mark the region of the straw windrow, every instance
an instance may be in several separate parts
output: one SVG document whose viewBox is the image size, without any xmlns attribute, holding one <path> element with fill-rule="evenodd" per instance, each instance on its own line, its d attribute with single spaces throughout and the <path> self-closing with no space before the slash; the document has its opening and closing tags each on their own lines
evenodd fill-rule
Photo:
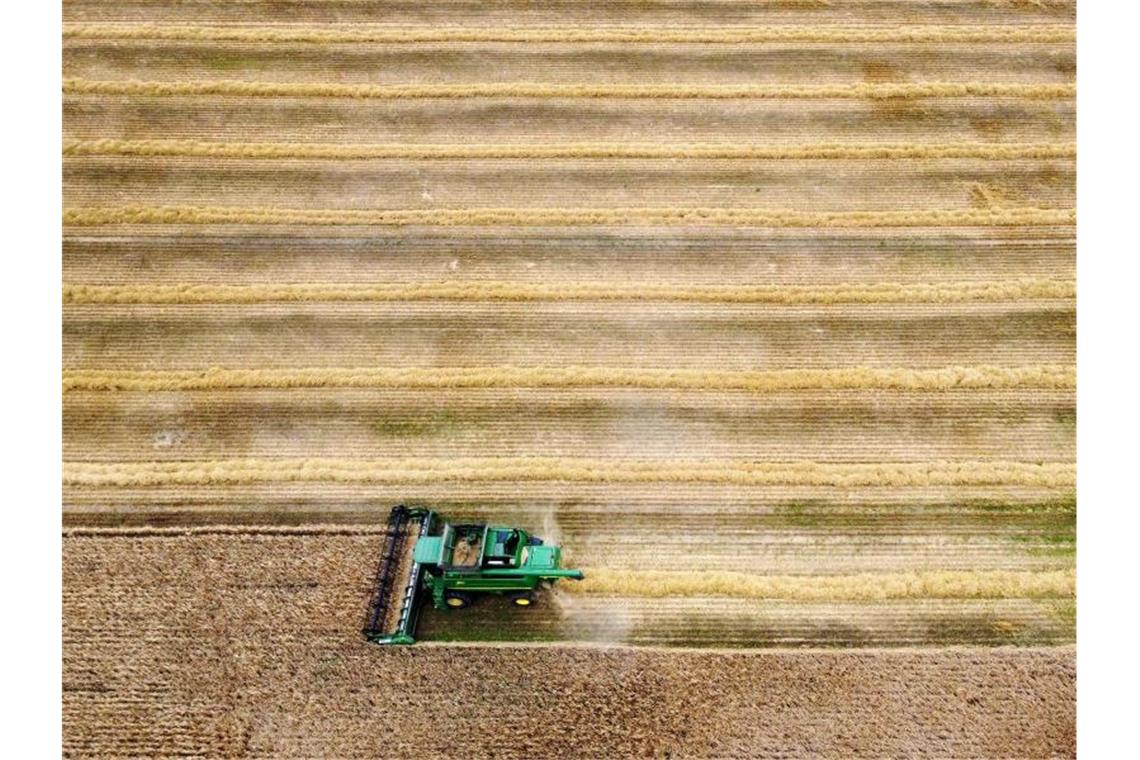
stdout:
<svg viewBox="0 0 1140 760">
<path fill-rule="evenodd" d="M 384 159 L 670 159 L 827 160 L 887 160 L 981 159 L 1000 160 L 1074 158 L 1077 149 L 1074 143 L 819 143 L 795 145 L 729 144 L 702 143 L 684 144 L 586 143 L 512 144 L 412 143 L 358 144 L 281 142 L 272 143 L 177 140 L 99 140 L 64 140 L 63 154 L 67 156 L 180 157 L 204 158 L 365 160 Z"/>
<path fill-rule="evenodd" d="M 693 286 L 643 285 L 627 286 L 596 283 L 572 283 L 550 284 L 514 282 L 339 284 L 190 285 L 64 285 L 64 302 L 74 304 L 248 304 L 278 302 L 346 301 L 363 302 L 466 301 L 543 302 L 580 301 L 613 301 L 766 304 L 907 304 L 985 302 L 1075 298 L 1074 280 L 1025 279 L 1010 281 L 925 284 L 884 283 L 799 286 Z"/>
<path fill-rule="evenodd" d="M 65 370 L 63 391 L 178 391 L 253 388 L 396 388 L 419 389 L 500 388 L 565 388 L 608 387 L 649 389 L 771 391 L 792 390 L 860 389 L 939 391 L 952 389 L 1043 388 L 1066 389 L 1075 387 L 1075 368 L 1063 365 L 1033 365 L 1008 367 L 981 365 L 928 369 L 854 367 L 850 368 L 740 371 L 631 369 L 600 367 L 472 367 L 241 369 L 212 368 L 205 370 Z"/>
<path fill-rule="evenodd" d="M 1037 99 L 1072 98 L 1076 87 L 1070 84 L 1040 84 L 973 82 L 712 85 L 682 84 L 588 84 L 522 83 L 380 85 L 368 84 L 285 82 L 256 82 L 235 80 L 153 81 L 65 78 L 62 85 L 65 94 L 133 95 L 138 96 L 227 96 L 389 99 L 526 98 L 722 99 L 889 99 L 999 97 Z"/>
<path fill-rule="evenodd" d="M 603 568 L 585 568 L 585 581 L 560 587 L 572 593 L 662 598 L 703 596 L 748 599 L 774 599 L 807 602 L 838 601 L 871 602 L 904 599 L 934 599 L 1065 598 L 1075 596 L 1075 571 L 1071 569 L 1048 571 L 929 571 L 830 576 L 765 576 L 736 572 L 709 572 L 634 570 Z"/>
<path fill-rule="evenodd" d="M 977 461 L 853 464 L 802 462 L 603 460 L 571 458 L 456 458 L 330 459 L 317 458 L 175 462 L 67 462 L 64 466 L 64 484 L 91 487 L 122 487 L 299 482 L 402 484 L 558 481 L 581 483 L 696 483 L 751 486 L 784 485 L 848 487 L 873 486 L 1027 486 L 1047 488 L 1071 488 L 1076 480 L 1073 464 Z"/>
<path fill-rule="evenodd" d="M 247 224 L 337 226 L 341 225 L 526 226 L 656 225 L 719 225 L 785 228 L 835 228 L 1005 226 L 1069 226 L 1075 224 L 1075 209 L 1011 208 L 931 209 L 907 211 L 852 211 L 806 212 L 786 210 L 723 208 L 478 208 L 452 209 L 298 209 L 192 206 L 122 206 L 105 208 L 70 208 L 63 212 L 64 225 L 95 226 L 118 224 Z"/>
<path fill-rule="evenodd" d="M 266 43 L 401 43 L 470 42 L 568 43 L 664 43 L 731 44 L 783 42 L 796 43 L 1063 43 L 1076 41 L 1073 26 L 1044 24 L 1006 27 L 994 25 L 902 26 L 785 25 L 758 27 L 542 27 L 469 27 L 451 26 L 429 27 L 359 25 L 317 26 L 294 25 L 269 27 L 132 24 L 67 24 L 62 31 L 66 40 L 109 40 L 200 41 Z"/>
</svg>

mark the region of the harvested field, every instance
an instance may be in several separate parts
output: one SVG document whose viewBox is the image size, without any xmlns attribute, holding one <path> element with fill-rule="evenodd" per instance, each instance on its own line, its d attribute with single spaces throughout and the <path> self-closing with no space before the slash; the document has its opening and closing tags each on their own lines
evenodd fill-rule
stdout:
<svg viewBox="0 0 1140 760">
<path fill-rule="evenodd" d="M 632 650 L 583 646 L 544 648 L 493 647 L 380 650 L 358 636 L 374 538 L 318 534 L 305 536 L 71 536 L 65 539 L 65 728 L 72 753 L 84 755 L 202 753 L 211 755 L 368 756 L 450 755 L 454 747 L 437 729 L 442 724 L 464 731 L 466 756 L 522 757 L 545 751 L 554 740 L 571 756 L 680 754 L 684 756 L 807 755 L 881 756 L 882 752 L 962 756 L 1042 756 L 1073 751 L 1074 662 L 1072 648 L 720 652 Z M 633 609 L 621 618 L 587 600 L 568 609 L 565 624 L 597 639 L 627 636 L 644 642 L 680 643 L 663 615 L 680 614 L 689 622 L 711 618 L 724 634 L 750 629 L 757 640 L 875 644 L 876 609 L 832 603 L 821 609 L 768 603 L 758 614 L 730 603 Z M 934 631 L 946 643 L 974 640 L 992 643 L 1048 641 L 1054 628 L 1048 610 L 1013 604 L 928 603 L 898 609 L 887 626 L 897 632 L 899 619 L 926 640 Z M 501 750 L 502 724 L 482 722 L 469 710 L 494 698 L 503 720 L 521 729 L 516 742 Z M 510 686 L 515 698 L 503 702 L 485 691 L 488 671 Z M 465 618 L 478 628 L 455 633 L 501 635 L 502 628 L 487 630 L 487 614 Z M 717 626 L 705 625 L 694 639 L 708 644 Z M 852 620 L 865 624 L 868 637 L 853 640 Z M 581 721 L 583 710 L 609 715 L 606 721 Z M 491 614 L 521 616 L 502 605 Z M 733 720 L 707 720 L 730 711 Z"/>
<path fill-rule="evenodd" d="M 935 394 L 900 390 L 883 400 L 880 391 L 859 389 L 740 391 L 552 388 L 548 389 L 455 388 L 444 395 L 429 389 L 317 387 L 275 388 L 238 387 L 203 390 L 120 390 L 112 399 L 89 383 L 68 392 L 65 420 L 65 457 L 90 461 L 169 461 L 206 460 L 237 456 L 252 458 L 320 456 L 386 457 L 523 456 L 541 449 L 547 456 L 573 457 L 587 447 L 602 457 L 623 457 L 636 444 L 639 456 L 680 457 L 674 441 L 687 440 L 705 456 L 783 461 L 907 461 L 1004 459 L 1014 448 L 1030 461 L 1072 461 L 1074 455 L 1072 394 L 1070 388 L 1002 388 L 948 389 Z M 131 378 L 136 388 L 153 377 Z M 86 376 L 68 375 L 76 385 Z"/>
<path fill-rule="evenodd" d="M 1075 4 L 1069 0 L 864 0 L 520 2 L 66 0 L 63 31 L 64 747 L 67 756 L 540 756 L 556 746 L 568 757 L 1051 757 L 1075 753 Z M 546 590 L 532 611 L 489 597 L 465 611 L 425 612 L 415 650 L 367 646 L 359 634 L 389 506 L 427 503 L 454 520 L 519 525 L 559 544 L 587 580 Z M 494 708 L 511 731 L 476 720 Z M 494 673 L 511 699 L 486 685 Z"/>
</svg>

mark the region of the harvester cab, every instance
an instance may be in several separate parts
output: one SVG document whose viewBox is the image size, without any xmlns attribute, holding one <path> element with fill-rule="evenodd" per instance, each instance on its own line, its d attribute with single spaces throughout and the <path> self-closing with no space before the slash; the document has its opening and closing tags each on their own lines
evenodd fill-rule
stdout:
<svg viewBox="0 0 1140 760">
<path fill-rule="evenodd" d="M 420 609 L 429 593 L 434 607 L 441 610 L 464 608 L 471 604 L 476 594 L 487 593 L 506 594 L 516 606 L 528 607 L 537 601 L 537 589 L 542 582 L 552 583 L 563 578 L 581 580 L 582 571 L 561 568 L 561 547 L 547 545 L 539 538 L 522 529 L 479 524 L 449 524 L 429 509 L 398 506 L 391 511 L 363 633 L 368 640 L 381 644 L 414 644 Z"/>
</svg>

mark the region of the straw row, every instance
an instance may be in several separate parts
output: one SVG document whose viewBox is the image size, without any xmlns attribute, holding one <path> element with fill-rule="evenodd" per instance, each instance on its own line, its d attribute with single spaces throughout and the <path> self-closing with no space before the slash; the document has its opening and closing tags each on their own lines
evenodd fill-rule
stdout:
<svg viewBox="0 0 1140 760">
<path fill-rule="evenodd" d="M 164 285 L 64 285 L 63 302 L 73 304 L 241 304 L 326 301 L 359 302 L 466 301 L 483 302 L 640 301 L 664 302 L 766 304 L 908 304 L 986 302 L 1075 298 L 1074 280 L 1024 279 L 1012 281 L 916 284 L 894 283 L 786 286 L 687 286 L 580 283 L 473 282 L 353 284 Z"/>
<path fill-rule="evenodd" d="M 63 27 L 63 38 L 82 40 L 140 40 L 272 43 L 424 43 L 449 42 L 610 43 L 759 43 L 782 42 L 822 43 L 1063 43 L 1075 41 L 1075 31 L 1071 25 L 998 26 L 994 25 L 916 26 L 830 26 L 788 25 L 753 27 L 511 27 L 429 27 L 348 25 L 318 26 L 295 25 L 266 27 L 129 24 L 70 24 Z"/>
<path fill-rule="evenodd" d="M 757 371 L 722 371 L 671 369 L 632 369 L 597 367 L 496 367 L 235 369 L 213 368 L 198 371 L 162 370 L 64 370 L 63 391 L 175 391 L 266 388 L 322 388 L 453 389 L 496 388 L 572 388 L 595 387 L 682 390 L 733 390 L 759 392 L 798 390 L 864 389 L 934 391 L 957 389 L 1070 389 L 1076 386 L 1075 368 L 1065 365 L 1038 365 L 1007 367 L 981 365 L 935 369 L 877 368 L 796 369 Z"/>
<path fill-rule="evenodd" d="M 173 157 L 267 159 L 285 158 L 346 160 L 391 159 L 746 159 L 767 160 L 908 159 L 1052 159 L 1075 158 L 1076 143 L 946 143 L 822 144 L 786 145 L 587 143 L 513 144 L 430 144 L 400 143 L 378 144 L 209 142 L 188 140 L 101 140 L 66 140 L 63 145 L 63 155 L 72 156 Z"/>
<path fill-rule="evenodd" d="M 1068 463 L 966 461 L 854 464 L 787 462 L 587 459 L 571 458 L 421 458 L 363 459 L 311 458 L 247 459 L 177 462 L 64 462 L 63 483 L 74 486 L 117 486 L 121 487 L 304 482 L 395 484 L 518 482 L 629 483 L 695 483 L 750 486 L 754 485 L 855 487 L 865 486 L 916 487 L 949 486 L 1007 486 L 1070 488 L 1075 484 L 1075 465 Z"/>
<path fill-rule="evenodd" d="M 1008 208 L 932 209 L 899 211 L 801 212 L 797 211 L 736 208 L 486 208 L 449 209 L 299 209 L 193 206 L 130 206 L 68 209 L 63 212 L 64 225 L 93 226 L 116 224 L 268 224 L 329 226 L 333 225 L 542 226 L 627 225 L 718 225 L 793 228 L 837 228 L 987 226 L 1067 226 L 1075 224 L 1075 209 Z"/>
<path fill-rule="evenodd" d="M 775 599 L 810 602 L 839 601 L 871 602 L 900 599 L 990 599 L 1013 598 L 1069 598 L 1075 596 L 1075 571 L 1071 569 L 1050 571 L 929 571 L 828 576 L 763 576 L 738 572 L 622 570 L 586 567 L 584 581 L 560 584 L 559 589 L 572 593 L 642 597 L 727 597 L 745 599 Z"/>
<path fill-rule="evenodd" d="M 824 84 L 699 85 L 695 84 L 578 84 L 522 83 L 378 85 L 372 84 L 282 82 L 258 82 L 230 80 L 164 82 L 128 80 L 92 80 L 81 78 L 64 78 L 63 91 L 67 94 L 133 95 L 142 96 L 212 96 L 313 97 L 380 99 L 476 98 L 480 97 L 690 99 L 853 99 L 1007 97 L 1038 99 L 1071 98 L 1075 96 L 1075 84 L 1045 84 L 961 82 Z"/>
</svg>

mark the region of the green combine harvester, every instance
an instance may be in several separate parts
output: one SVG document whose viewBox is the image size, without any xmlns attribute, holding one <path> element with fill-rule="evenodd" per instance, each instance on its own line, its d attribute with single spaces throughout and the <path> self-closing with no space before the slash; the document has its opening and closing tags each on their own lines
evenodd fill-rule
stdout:
<svg viewBox="0 0 1140 760">
<path fill-rule="evenodd" d="M 478 593 L 506 594 L 516 606 L 527 607 L 537 601 L 537 588 L 541 582 L 553 582 L 560 578 L 583 579 L 581 570 L 561 569 L 561 550 L 520 529 L 480 524 L 452 524 L 445 522 L 432 510 L 399 505 L 391 510 L 363 633 L 367 640 L 380 644 L 414 644 L 420 607 L 428 593 L 439 610 L 458 609 L 470 605 Z"/>
</svg>

